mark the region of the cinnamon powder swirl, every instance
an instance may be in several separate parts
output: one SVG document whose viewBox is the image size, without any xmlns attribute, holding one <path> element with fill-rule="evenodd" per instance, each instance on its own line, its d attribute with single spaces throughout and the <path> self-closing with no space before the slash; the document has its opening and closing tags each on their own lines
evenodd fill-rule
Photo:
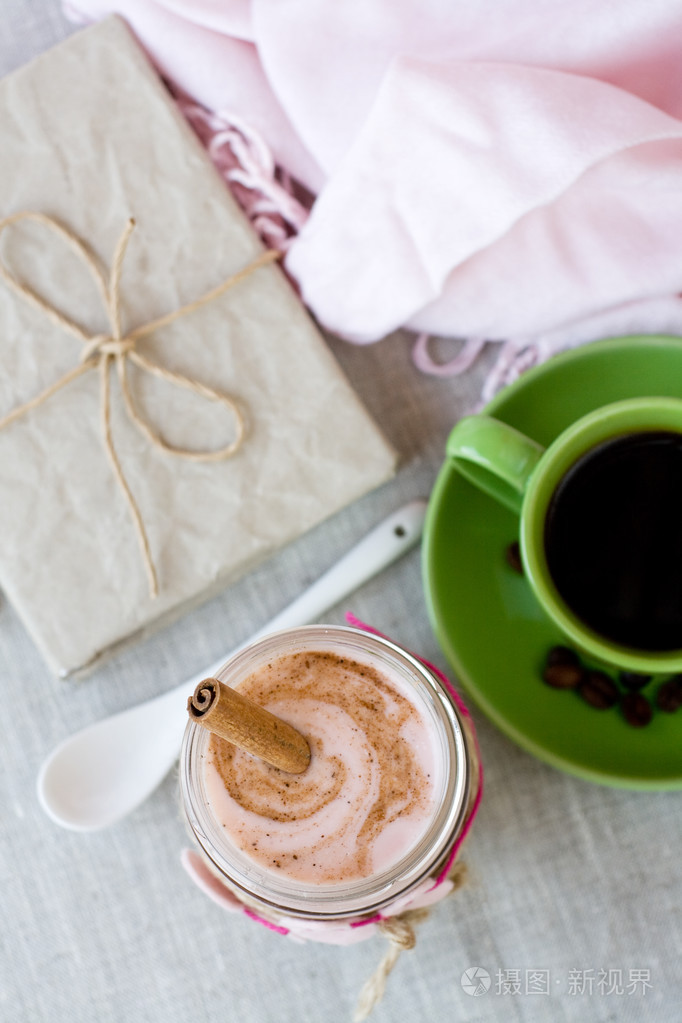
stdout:
<svg viewBox="0 0 682 1023">
<path fill-rule="evenodd" d="M 275 659 L 240 683 L 238 690 L 295 727 L 308 739 L 312 754 L 309 768 L 301 775 L 287 774 L 213 736 L 204 765 L 207 798 L 213 815 L 225 829 L 226 837 L 258 866 L 308 884 L 335 884 L 366 878 L 393 865 L 417 843 L 433 818 L 442 769 L 433 724 L 402 680 L 390 678 L 373 665 L 322 650 L 289 654 Z"/>
</svg>

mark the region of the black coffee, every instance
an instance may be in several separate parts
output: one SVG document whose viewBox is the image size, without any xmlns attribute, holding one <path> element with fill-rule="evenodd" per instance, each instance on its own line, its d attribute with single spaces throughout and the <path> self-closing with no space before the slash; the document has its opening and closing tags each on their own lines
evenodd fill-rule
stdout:
<svg viewBox="0 0 682 1023">
<path fill-rule="evenodd" d="M 654 431 L 631 434 L 602 443 L 576 462 L 562 480 L 551 499 L 545 526 L 545 552 L 550 574 L 564 601 L 581 620 L 599 634 L 622 645 L 648 651 L 682 649 L 682 433 Z"/>
</svg>

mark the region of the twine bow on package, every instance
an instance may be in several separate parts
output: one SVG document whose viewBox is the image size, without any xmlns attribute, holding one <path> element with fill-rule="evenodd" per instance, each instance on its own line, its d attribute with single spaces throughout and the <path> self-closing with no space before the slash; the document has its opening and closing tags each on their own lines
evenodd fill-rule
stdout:
<svg viewBox="0 0 682 1023">
<path fill-rule="evenodd" d="M 393 475 L 395 455 L 357 399 L 288 281 L 260 242 L 121 19 L 113 18 L 80 32 L 0 83 L 0 465 L 0 583 L 52 669 L 63 677 L 92 665 L 108 649 L 214 594 L 280 547 Z"/>
</svg>

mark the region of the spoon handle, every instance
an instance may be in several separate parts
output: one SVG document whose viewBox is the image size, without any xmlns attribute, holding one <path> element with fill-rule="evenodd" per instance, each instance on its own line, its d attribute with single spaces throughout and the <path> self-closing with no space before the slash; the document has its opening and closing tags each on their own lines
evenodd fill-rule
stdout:
<svg viewBox="0 0 682 1023">
<path fill-rule="evenodd" d="M 418 542 L 422 532 L 426 510 L 426 500 L 414 500 L 392 514 L 376 527 L 304 592 L 266 625 L 249 639 L 249 644 L 262 637 L 278 630 L 311 623 L 330 608 L 392 563 Z"/>
<path fill-rule="evenodd" d="M 228 659 L 252 643 L 274 632 L 311 623 L 344 598 L 398 559 L 418 542 L 423 531 L 427 502 L 423 499 L 415 499 L 390 515 L 372 530 L 303 593 L 245 641 L 213 664 L 177 687 L 177 691 L 186 689 L 190 694 L 203 678 L 215 675 Z"/>
<path fill-rule="evenodd" d="M 427 504 L 424 499 L 415 499 L 390 515 L 372 530 L 304 592 L 246 640 L 216 662 L 177 687 L 175 692 L 187 691 L 189 695 L 203 678 L 215 675 L 223 666 L 227 660 L 249 645 L 274 632 L 312 623 L 332 607 L 403 555 L 419 541 L 423 530 Z M 182 732 L 186 723 L 186 709 L 180 700 Z"/>
</svg>

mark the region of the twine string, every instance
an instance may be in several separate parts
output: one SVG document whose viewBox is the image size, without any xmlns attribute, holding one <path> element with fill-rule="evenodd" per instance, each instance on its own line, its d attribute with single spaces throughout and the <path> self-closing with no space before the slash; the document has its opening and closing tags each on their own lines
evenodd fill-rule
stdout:
<svg viewBox="0 0 682 1023">
<path fill-rule="evenodd" d="M 129 418 L 153 446 L 175 456 L 198 462 L 214 462 L 228 459 L 241 447 L 245 432 L 244 418 L 236 401 L 225 393 L 214 389 L 189 376 L 170 370 L 142 355 L 137 349 L 137 342 L 216 299 L 260 268 L 281 257 L 276 250 L 267 250 L 242 269 L 196 299 L 124 334 L 121 328 L 120 292 L 121 274 L 128 243 L 135 226 L 134 218 L 129 219 L 117 243 L 107 279 L 99 263 L 80 238 L 53 218 L 36 211 L 22 211 L 0 220 L 0 233 L 21 220 L 32 220 L 57 234 L 89 269 L 99 292 L 109 323 L 110 333 L 91 334 L 13 275 L 0 256 L 0 277 L 9 288 L 24 301 L 36 308 L 57 327 L 77 338 L 83 345 L 79 363 L 37 395 L 0 418 L 0 431 L 45 402 L 60 390 L 91 369 L 98 369 L 100 378 L 100 420 L 104 446 L 115 478 L 128 506 L 148 578 L 150 597 L 158 596 L 158 581 L 142 516 L 122 468 L 113 442 L 111 422 L 110 366 L 114 362 L 125 408 Z M 222 405 L 234 417 L 235 438 L 219 449 L 191 450 L 174 446 L 165 441 L 135 406 L 129 386 L 127 371 L 128 361 L 145 372 Z"/>
<path fill-rule="evenodd" d="M 352 1023 L 363 1023 L 383 997 L 389 976 L 396 964 L 402 952 L 413 949 L 417 940 L 414 925 L 427 917 L 430 912 L 426 908 L 406 911 L 398 916 L 390 918 L 382 922 L 379 928 L 388 940 L 388 948 L 380 964 L 361 990 L 356 1006 Z"/>
<path fill-rule="evenodd" d="M 383 997 L 389 976 L 396 964 L 402 952 L 411 950 L 416 946 L 417 940 L 415 925 L 425 920 L 431 914 L 428 907 L 408 909 L 398 915 L 384 919 L 379 925 L 379 930 L 388 940 L 389 944 L 384 956 L 379 965 L 361 990 L 356 1006 L 352 1023 L 363 1023 Z M 450 895 L 461 888 L 466 881 L 466 867 L 462 862 L 456 862 L 448 875 L 453 884 Z"/>
</svg>

